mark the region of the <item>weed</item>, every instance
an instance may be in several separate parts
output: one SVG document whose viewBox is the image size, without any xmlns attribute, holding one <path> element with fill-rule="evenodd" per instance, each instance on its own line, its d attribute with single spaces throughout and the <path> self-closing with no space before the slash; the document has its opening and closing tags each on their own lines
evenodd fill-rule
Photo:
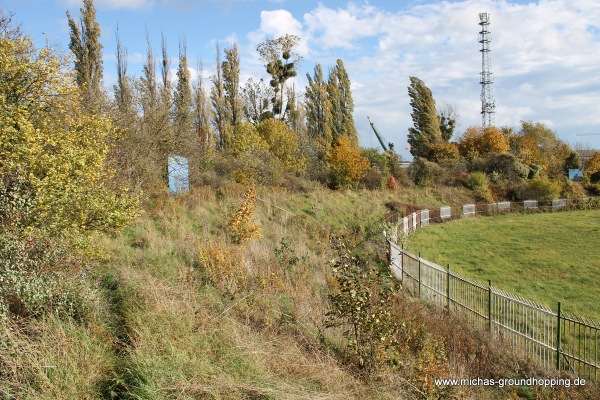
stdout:
<svg viewBox="0 0 600 400">
<path fill-rule="evenodd" d="M 233 239 L 234 243 L 238 244 L 242 244 L 252 239 L 261 237 L 260 230 L 258 226 L 251 223 L 254 213 L 257 196 L 253 185 L 246 193 L 242 204 L 229 221 L 228 227 Z"/>
</svg>

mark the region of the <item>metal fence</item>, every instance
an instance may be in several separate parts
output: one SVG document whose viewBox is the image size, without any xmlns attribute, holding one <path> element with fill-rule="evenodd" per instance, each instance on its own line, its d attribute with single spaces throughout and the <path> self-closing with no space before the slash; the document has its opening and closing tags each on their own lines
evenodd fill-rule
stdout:
<svg viewBox="0 0 600 400">
<path fill-rule="evenodd" d="M 563 312 L 560 301 L 556 312 L 545 306 L 495 288 L 490 280 L 487 285 L 473 280 L 407 252 L 395 243 L 389 241 L 390 267 L 392 274 L 403 283 L 403 287 L 413 295 L 438 304 L 450 310 L 465 313 L 473 325 L 488 330 L 501 341 L 515 349 L 521 349 L 529 356 L 537 358 L 544 366 L 553 366 L 560 370 L 569 371 L 586 379 L 598 382 L 600 375 L 600 323 Z"/>
<path fill-rule="evenodd" d="M 405 235 L 409 235 L 421 227 L 427 226 L 431 224 L 445 222 L 451 220 L 475 216 L 486 216 L 510 213 L 552 212 L 585 209 L 596 209 L 600 208 L 600 198 L 596 197 L 594 198 L 564 199 L 557 199 L 545 201 L 531 200 L 516 202 L 503 202 L 480 204 L 467 204 L 460 206 L 445 206 L 434 209 L 425 209 L 416 211 L 399 219 L 393 216 L 387 217 L 392 221 L 400 223 L 401 232 Z"/>
</svg>

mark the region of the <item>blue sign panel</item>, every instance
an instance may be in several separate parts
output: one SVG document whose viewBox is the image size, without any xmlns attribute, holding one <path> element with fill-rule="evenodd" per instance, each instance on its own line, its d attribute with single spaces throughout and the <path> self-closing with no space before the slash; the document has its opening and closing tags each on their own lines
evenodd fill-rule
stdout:
<svg viewBox="0 0 600 400">
<path fill-rule="evenodd" d="M 189 191 L 189 171 L 188 158 L 181 156 L 168 156 L 168 166 L 169 188 L 170 192 L 177 193 L 181 191 Z"/>
<path fill-rule="evenodd" d="M 583 173 L 581 169 L 569 169 L 569 179 L 572 181 L 582 181 L 583 179 Z"/>
</svg>

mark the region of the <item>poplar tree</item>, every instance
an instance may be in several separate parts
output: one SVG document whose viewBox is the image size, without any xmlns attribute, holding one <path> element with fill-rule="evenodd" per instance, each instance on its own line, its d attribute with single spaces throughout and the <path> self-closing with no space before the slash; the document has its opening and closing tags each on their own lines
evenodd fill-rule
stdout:
<svg viewBox="0 0 600 400">
<path fill-rule="evenodd" d="M 203 68 L 202 62 L 200 62 L 197 69 L 197 78 L 193 90 L 193 124 L 194 130 L 198 138 L 200 144 L 206 149 L 214 146 L 214 136 L 210 124 L 211 124 L 210 113 L 210 104 L 205 86 L 204 87 Z"/>
<path fill-rule="evenodd" d="M 316 64 L 314 68 L 313 78 L 307 72 L 308 85 L 305 90 L 305 103 L 307 115 L 306 123 L 309 137 L 316 141 L 327 150 L 332 144 L 333 140 L 333 136 L 331 128 L 331 121 L 333 118 L 331 111 L 332 105 L 328 95 L 328 86 L 324 79 L 323 71 L 320 64 Z"/>
<path fill-rule="evenodd" d="M 128 115 L 131 114 L 133 97 L 132 88 L 129 79 L 127 76 L 127 49 L 122 46 L 119 34 L 118 25 L 115 33 L 117 44 L 117 50 L 116 54 L 117 58 L 117 84 L 115 87 L 115 99 L 117 104 L 117 108 L 123 113 Z"/>
<path fill-rule="evenodd" d="M 328 82 L 328 93 L 331 105 L 331 112 L 332 116 L 330 125 L 334 141 L 343 136 L 347 136 L 353 141 L 358 142 L 358 136 L 353 117 L 354 106 L 351 91 L 351 83 L 349 77 L 342 60 L 338 59 L 335 66 L 330 72 Z"/>
<path fill-rule="evenodd" d="M 408 92 L 410 99 L 410 104 L 413 110 L 411 114 L 414 126 L 408 129 L 408 142 L 411 147 L 410 151 L 413 156 L 417 158 L 424 158 L 428 160 L 432 159 L 432 154 L 431 145 L 443 141 L 440 129 L 440 123 L 436 111 L 436 105 L 431 90 L 427 87 L 423 81 L 416 77 L 410 77 L 410 84 L 408 88 Z"/>
<path fill-rule="evenodd" d="M 162 191 L 168 180 L 166 134 L 169 130 L 168 109 L 164 111 L 162 106 L 164 94 L 161 94 L 163 89 L 159 87 L 156 66 L 158 61 L 153 51 L 148 30 L 146 36 L 147 45 L 146 58 L 142 71 L 142 76 L 136 81 L 137 107 L 141 109 L 142 113 L 137 134 L 130 138 L 131 156 L 128 162 L 137 166 L 133 178 L 145 191 L 150 192 L 157 189 Z"/>
<path fill-rule="evenodd" d="M 83 7 L 80 9 L 81 15 L 79 23 L 74 20 L 69 11 L 66 13 L 70 30 L 70 42 L 69 47 L 75 57 L 74 65 L 76 73 L 76 79 L 77 83 L 84 95 L 84 99 L 88 102 L 93 102 L 98 101 L 101 97 L 101 84 L 103 75 L 102 52 L 103 47 L 100 41 L 101 30 L 96 18 L 96 11 L 92 0 L 83 0 Z"/>
<path fill-rule="evenodd" d="M 230 110 L 227 103 L 226 93 L 221 60 L 220 50 L 217 43 L 216 52 L 216 73 L 211 77 L 212 85 L 210 97 L 211 101 L 214 126 L 218 135 L 219 148 L 224 150 L 226 142 L 231 131 L 232 130 L 230 120 L 231 122 Z"/>
<path fill-rule="evenodd" d="M 152 127 L 155 139 L 158 143 L 158 156 L 161 166 L 163 183 L 168 184 L 168 157 L 173 150 L 174 144 L 171 122 L 172 94 L 172 86 L 169 78 L 170 64 L 170 59 L 168 55 L 166 39 L 163 32 L 161 39 L 161 52 L 162 56 L 160 66 L 162 82 L 159 89 L 158 96 L 158 105 Z"/>
<path fill-rule="evenodd" d="M 237 43 L 233 43 L 232 49 L 224 49 L 225 59 L 222 64 L 223 83 L 225 94 L 225 98 L 229 109 L 230 121 L 231 125 L 235 126 L 242 122 L 243 109 L 240 97 L 240 62 Z"/>
<path fill-rule="evenodd" d="M 440 124 L 440 128 L 442 139 L 448 143 L 453 136 L 457 123 L 459 117 L 458 112 L 455 106 L 447 103 L 441 105 L 443 106 L 438 107 L 437 113 Z"/>
<path fill-rule="evenodd" d="M 180 44 L 179 53 L 179 61 L 177 73 L 177 84 L 175 88 L 173 103 L 174 104 L 173 119 L 175 133 L 178 137 L 178 142 L 185 141 L 185 137 L 189 135 L 192 130 L 192 114 L 191 116 L 192 104 L 191 77 L 188 66 L 186 51 L 186 46 L 185 41 Z"/>
<path fill-rule="evenodd" d="M 140 88 L 142 103 L 142 107 L 144 112 L 144 116 L 147 117 L 151 110 L 156 109 L 158 105 L 157 103 L 158 99 L 157 92 L 156 67 L 156 59 L 153 53 L 149 34 L 146 30 L 147 49 L 146 56 L 146 61 L 143 67 L 143 75 L 140 80 Z"/>
</svg>

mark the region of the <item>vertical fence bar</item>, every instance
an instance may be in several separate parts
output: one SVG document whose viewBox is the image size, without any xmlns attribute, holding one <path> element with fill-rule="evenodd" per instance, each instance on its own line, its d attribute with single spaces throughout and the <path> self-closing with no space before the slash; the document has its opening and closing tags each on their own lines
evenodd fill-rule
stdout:
<svg viewBox="0 0 600 400">
<path fill-rule="evenodd" d="M 447 306 L 449 312 L 450 310 L 450 264 L 448 264 L 447 269 L 446 287 L 447 295 Z"/>
<path fill-rule="evenodd" d="M 491 333 L 492 330 L 492 281 L 488 279 L 488 328 Z"/>
<path fill-rule="evenodd" d="M 561 371 L 561 361 L 560 357 L 561 353 L 560 349 L 561 343 L 561 303 L 559 300 L 558 304 L 557 317 L 557 333 L 556 354 L 556 366 L 557 370 Z"/>
<path fill-rule="evenodd" d="M 421 276 L 422 272 L 421 257 L 421 252 L 419 252 L 418 255 L 418 297 L 421 298 Z"/>
</svg>

